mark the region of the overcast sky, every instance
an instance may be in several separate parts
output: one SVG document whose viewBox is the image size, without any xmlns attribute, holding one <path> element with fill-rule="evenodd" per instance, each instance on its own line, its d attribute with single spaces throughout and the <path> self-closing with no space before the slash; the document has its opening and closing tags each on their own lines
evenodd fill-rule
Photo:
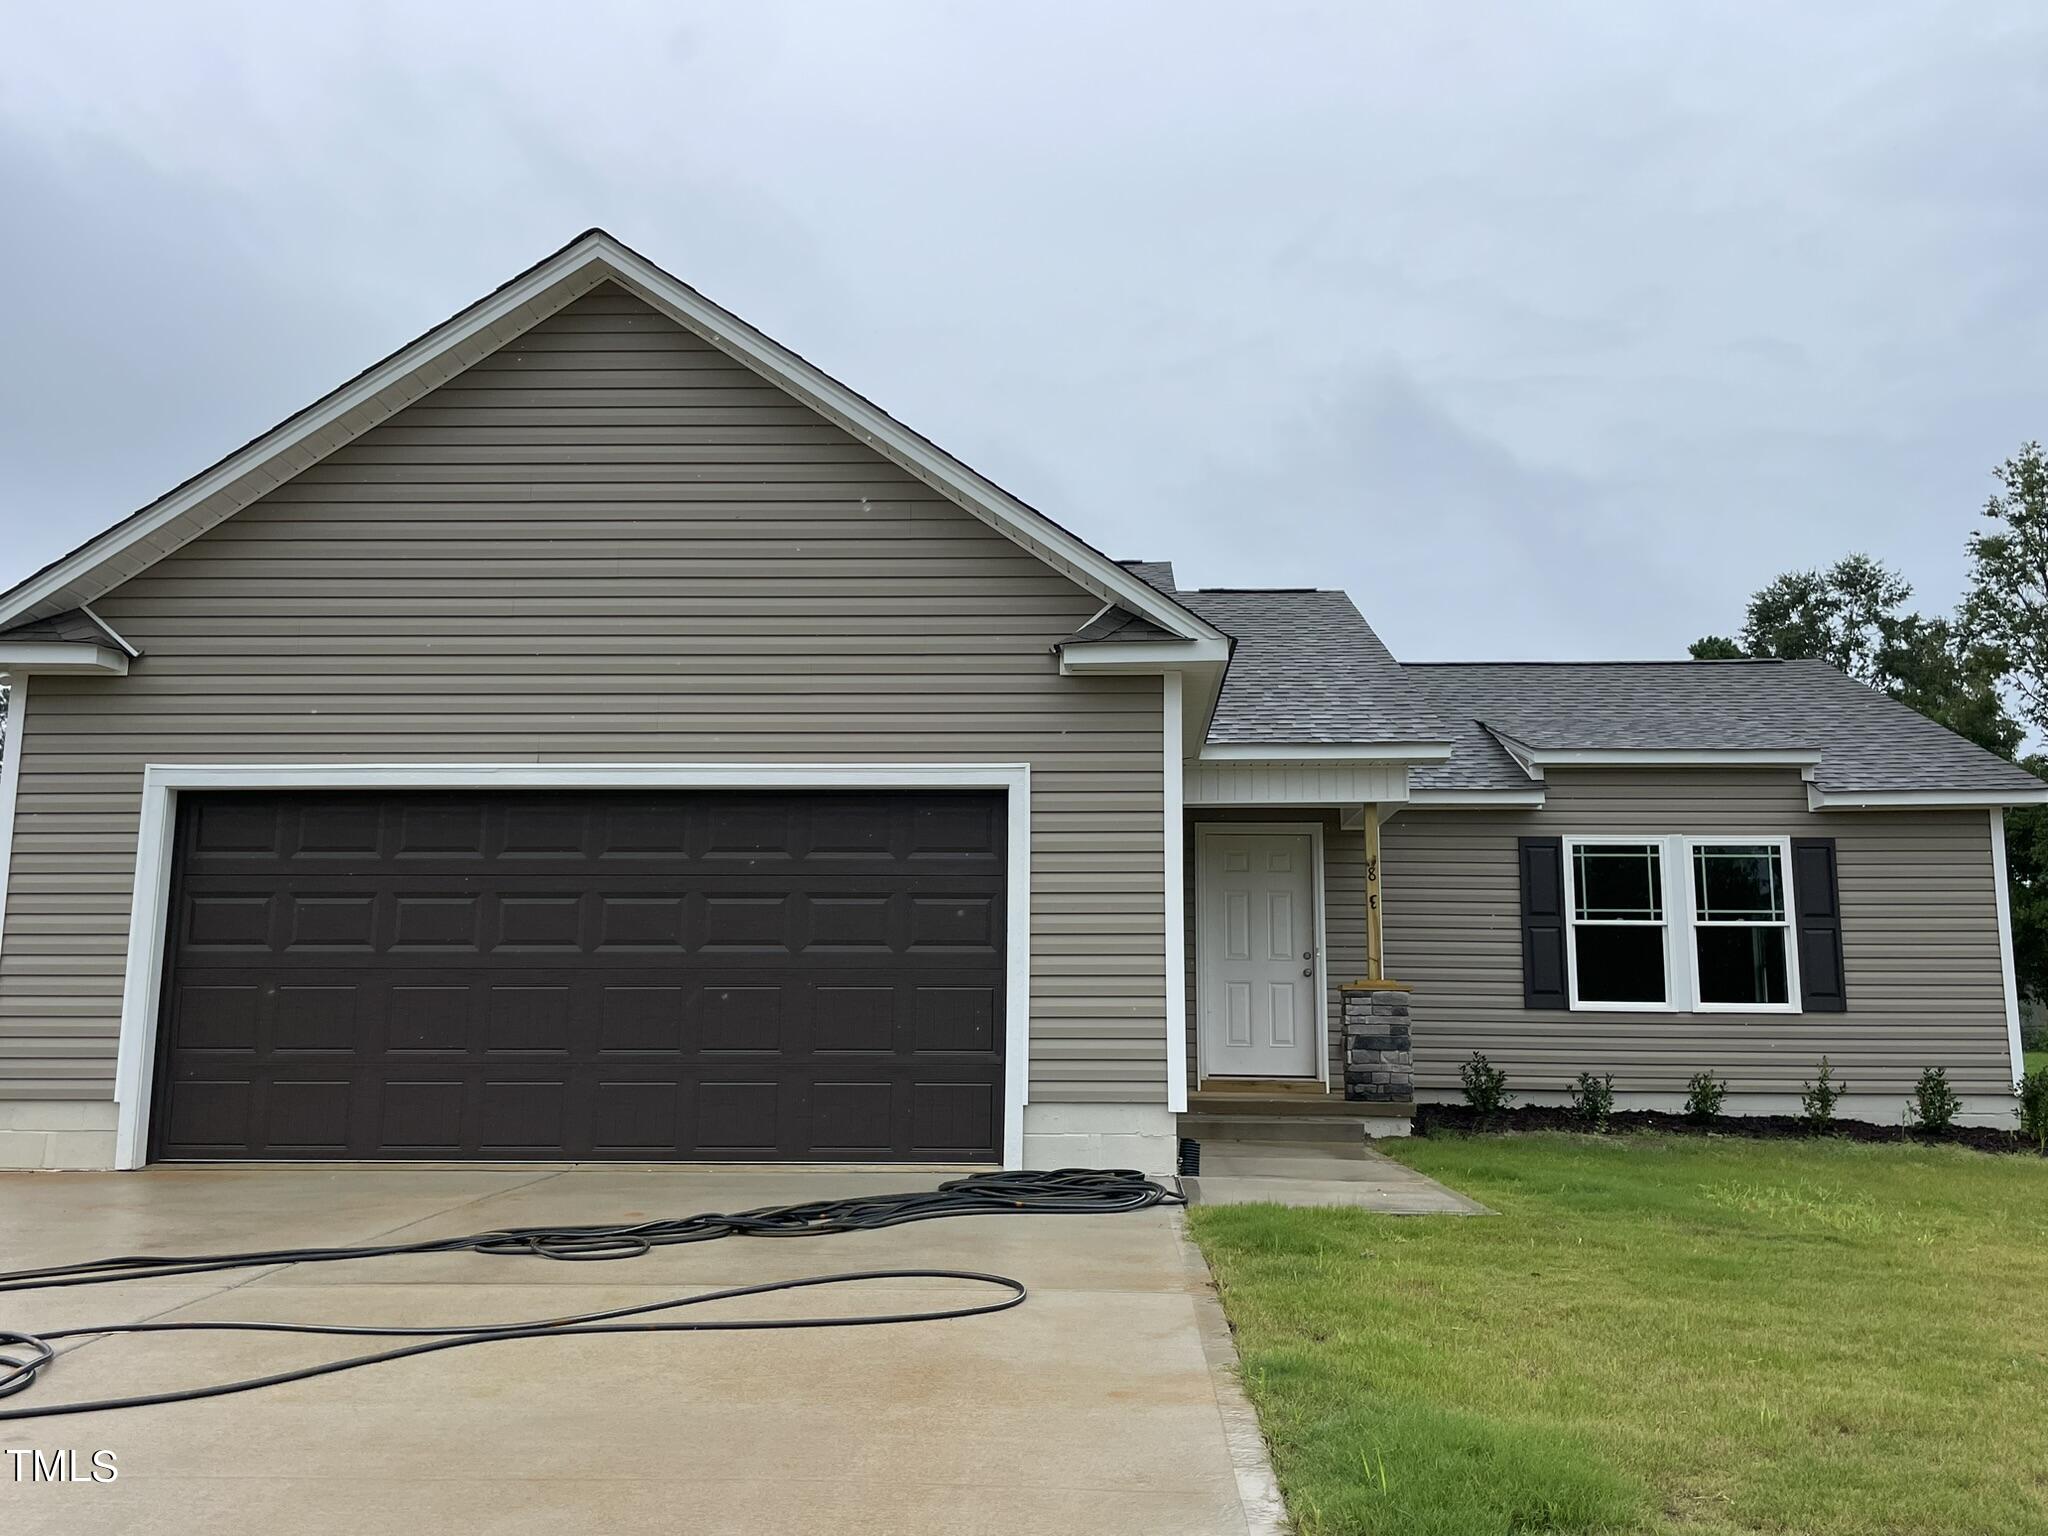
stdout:
<svg viewBox="0 0 2048 1536">
<path fill-rule="evenodd" d="M 8 583 L 159 494 L 591 225 L 602 225 L 1112 554 L 1175 559 L 1183 585 L 1342 585 L 1405 658 L 1664 656 L 1738 620 L 1744 595 L 1775 572 L 1861 548 L 1904 569 L 1931 608 L 1953 601 L 1990 468 L 2048 422 L 2048 6 L 2019 5 L 1337 4 L 677 5 L 107 5 L 0 2 L 0 560 Z"/>
</svg>

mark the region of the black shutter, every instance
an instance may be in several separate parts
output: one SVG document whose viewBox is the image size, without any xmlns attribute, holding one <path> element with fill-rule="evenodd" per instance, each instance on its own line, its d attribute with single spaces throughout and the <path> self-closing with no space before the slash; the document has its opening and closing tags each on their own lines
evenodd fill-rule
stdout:
<svg viewBox="0 0 2048 1536">
<path fill-rule="evenodd" d="M 1522 942 L 1526 1009 L 1568 1009 L 1565 943 L 1564 875 L 1561 838 L 1519 838 Z"/>
<path fill-rule="evenodd" d="M 1802 1009 L 1811 1012 L 1845 1012 L 1846 1000 L 1835 840 L 1828 838 L 1792 839 L 1792 873 L 1795 931 L 1799 959 Z"/>
</svg>

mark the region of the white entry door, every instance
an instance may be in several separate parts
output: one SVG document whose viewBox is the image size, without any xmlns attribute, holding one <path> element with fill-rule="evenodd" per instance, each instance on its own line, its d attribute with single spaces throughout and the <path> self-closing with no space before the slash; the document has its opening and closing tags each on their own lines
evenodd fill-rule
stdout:
<svg viewBox="0 0 2048 1536">
<path fill-rule="evenodd" d="M 1232 832 L 1205 830 L 1200 833 L 1197 947 L 1201 1058 L 1205 1076 L 1318 1078 L 1322 1005 L 1318 990 L 1313 839 L 1308 832 Z"/>
</svg>

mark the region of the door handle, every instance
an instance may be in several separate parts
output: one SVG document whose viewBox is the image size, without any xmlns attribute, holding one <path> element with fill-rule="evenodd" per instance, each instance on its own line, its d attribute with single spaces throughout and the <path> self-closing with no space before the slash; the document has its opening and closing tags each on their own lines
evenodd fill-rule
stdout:
<svg viewBox="0 0 2048 1536">
<path fill-rule="evenodd" d="M 1303 977 L 1312 979 L 1313 975 L 1313 966 L 1305 967 L 1302 973 Z"/>
</svg>

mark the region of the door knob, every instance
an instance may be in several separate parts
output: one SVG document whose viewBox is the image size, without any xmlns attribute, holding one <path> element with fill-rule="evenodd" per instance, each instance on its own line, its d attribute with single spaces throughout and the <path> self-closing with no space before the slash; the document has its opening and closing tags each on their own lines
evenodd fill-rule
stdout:
<svg viewBox="0 0 2048 1536">
<path fill-rule="evenodd" d="M 1303 968 L 1302 975 L 1306 978 L 1313 978 L 1313 966 Z"/>
</svg>

